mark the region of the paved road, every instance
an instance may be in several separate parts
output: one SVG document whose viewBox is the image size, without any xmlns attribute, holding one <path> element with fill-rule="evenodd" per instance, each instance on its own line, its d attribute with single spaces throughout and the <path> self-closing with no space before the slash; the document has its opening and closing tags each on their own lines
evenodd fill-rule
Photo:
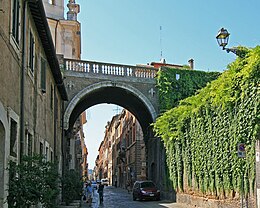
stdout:
<svg viewBox="0 0 260 208">
<path fill-rule="evenodd" d="M 95 190 L 93 201 L 91 206 L 89 206 L 89 204 L 85 202 L 83 202 L 82 207 L 87 208 L 87 207 L 98 208 L 189 208 L 189 206 L 183 204 L 175 203 L 164 201 L 133 201 L 132 198 L 132 194 L 127 192 L 127 190 L 110 186 L 104 188 L 104 200 L 103 204 L 99 204 L 98 194 Z"/>
</svg>

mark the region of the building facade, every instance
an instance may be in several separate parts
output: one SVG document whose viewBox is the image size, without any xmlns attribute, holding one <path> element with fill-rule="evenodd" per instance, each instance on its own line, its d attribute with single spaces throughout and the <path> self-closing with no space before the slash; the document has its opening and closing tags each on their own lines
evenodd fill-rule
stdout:
<svg viewBox="0 0 260 208">
<path fill-rule="evenodd" d="M 22 155 L 32 155 L 36 153 L 44 155 L 48 161 L 58 161 L 61 169 L 62 151 L 61 153 L 62 129 L 62 110 L 63 102 L 68 99 L 55 51 L 45 14 L 43 3 L 39 1 L 10 0 L 10 1 L 0 1 L 0 48 L 1 52 L 0 61 L 1 68 L 0 85 L 0 185 L 0 207 L 9 207 L 6 203 L 6 198 L 8 194 L 8 174 L 7 169 L 9 161 L 13 161 L 19 163 Z"/>
<path fill-rule="evenodd" d="M 96 160 L 96 166 L 95 168 L 98 179 L 105 178 L 109 180 L 110 185 L 118 186 L 125 188 L 127 183 L 129 182 L 132 184 L 137 180 L 143 180 L 147 179 L 146 154 L 145 142 L 144 142 L 142 129 L 137 119 L 128 111 L 125 108 L 121 113 L 113 117 L 106 127 L 104 139 L 101 143 L 99 149 L 99 154 Z"/>
</svg>

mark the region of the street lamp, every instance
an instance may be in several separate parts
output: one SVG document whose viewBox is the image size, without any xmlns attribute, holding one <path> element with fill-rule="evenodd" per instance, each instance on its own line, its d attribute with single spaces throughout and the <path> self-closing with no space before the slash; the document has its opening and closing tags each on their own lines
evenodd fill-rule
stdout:
<svg viewBox="0 0 260 208">
<path fill-rule="evenodd" d="M 218 43 L 221 48 L 222 46 L 222 49 L 227 51 L 227 53 L 231 52 L 235 54 L 240 57 L 244 57 L 245 54 L 243 53 L 244 52 L 235 47 L 230 48 L 226 48 L 226 46 L 228 43 L 229 38 L 230 34 L 227 30 L 228 29 L 221 28 L 218 33 L 216 37 Z"/>
<path fill-rule="evenodd" d="M 230 33 L 227 32 L 229 31 L 225 30 L 227 29 L 221 28 L 218 33 L 216 37 L 216 38 L 218 42 L 219 46 L 223 47 L 223 50 L 225 50 L 225 47 L 228 43 Z"/>
</svg>

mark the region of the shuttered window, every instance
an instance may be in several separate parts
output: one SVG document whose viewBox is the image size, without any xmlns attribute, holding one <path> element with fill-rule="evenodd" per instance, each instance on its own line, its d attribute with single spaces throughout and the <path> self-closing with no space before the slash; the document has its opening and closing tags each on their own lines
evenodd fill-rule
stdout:
<svg viewBox="0 0 260 208">
<path fill-rule="evenodd" d="M 41 58 L 41 89 L 43 93 L 46 93 L 46 60 L 43 58 Z"/>
<path fill-rule="evenodd" d="M 20 8 L 19 0 L 13 0 L 12 3 L 12 35 L 17 44 L 19 44 L 19 24 Z"/>
<path fill-rule="evenodd" d="M 31 31 L 30 33 L 29 52 L 29 67 L 33 73 L 34 69 L 34 46 L 35 42 L 34 41 L 34 37 Z"/>
<path fill-rule="evenodd" d="M 16 120 L 15 122 L 12 118 L 11 120 L 10 133 L 10 155 L 14 157 L 17 157 L 17 125 Z"/>
</svg>

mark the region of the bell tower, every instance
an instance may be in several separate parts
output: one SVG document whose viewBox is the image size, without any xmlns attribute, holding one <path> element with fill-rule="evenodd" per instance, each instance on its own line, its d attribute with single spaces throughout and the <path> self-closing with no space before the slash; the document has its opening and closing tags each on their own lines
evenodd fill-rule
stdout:
<svg viewBox="0 0 260 208">
<path fill-rule="evenodd" d="M 69 4 L 68 2 L 67 6 L 69 10 L 67 13 L 67 20 L 72 20 L 77 21 L 77 15 L 80 11 L 80 7 L 79 4 L 77 4 L 76 5 L 75 0 L 69 0 Z"/>
</svg>

